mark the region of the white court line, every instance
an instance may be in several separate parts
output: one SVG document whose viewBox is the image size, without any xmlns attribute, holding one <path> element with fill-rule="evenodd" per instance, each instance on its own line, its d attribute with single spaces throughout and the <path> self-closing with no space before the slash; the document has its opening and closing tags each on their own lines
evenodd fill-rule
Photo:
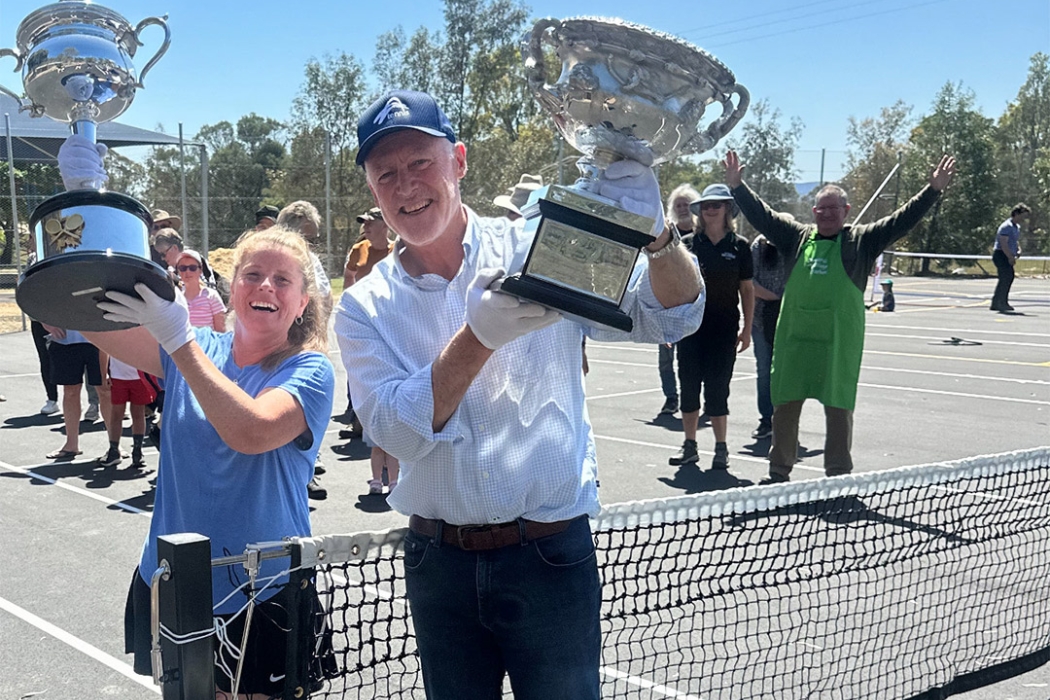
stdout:
<svg viewBox="0 0 1050 700">
<path fill-rule="evenodd" d="M 630 675 L 609 667 L 602 667 L 598 670 L 603 674 L 630 684 L 656 692 L 668 697 L 684 700 L 704 700 L 700 696 L 696 696 L 681 692 L 669 687 L 661 685 Z"/>
<path fill-rule="evenodd" d="M 1050 406 L 1050 402 L 1037 400 L 1003 397 L 992 395 L 975 394 L 909 387 L 892 386 L 866 383 L 861 382 L 858 386 L 869 388 L 892 390 L 892 391 L 922 393 L 941 395 L 964 398 L 972 398 L 1017 403 L 1031 404 L 1043 406 Z"/>
<path fill-rule="evenodd" d="M 597 439 L 645 447 L 649 447 L 672 451 L 681 446 L 679 445 L 669 445 L 616 437 L 595 434 L 595 438 Z M 768 464 L 767 458 L 759 458 L 741 454 L 731 454 L 730 459 L 756 463 L 764 465 Z M 823 467 L 812 467 L 800 463 L 796 463 L 793 468 L 824 473 Z M 710 456 L 714 456 L 714 451 L 698 450 L 698 454 Z"/>
<path fill-rule="evenodd" d="M 880 337 L 898 339 L 912 339 L 934 341 L 942 341 L 946 339 L 936 336 L 910 335 L 890 333 L 874 333 L 868 332 L 865 337 Z M 977 342 L 979 342 L 985 345 L 1000 345 L 1029 347 L 1046 348 L 1050 348 L 1050 344 L 1046 343 L 1035 343 L 1012 341 L 989 340 L 983 339 Z M 969 333 L 966 331 L 951 331 L 955 333 Z"/>
<path fill-rule="evenodd" d="M 136 674 L 131 666 L 109 655 L 87 642 L 44 620 L 0 596 L 0 608 L 17 617 L 76 650 L 103 664 L 124 676 L 159 695 L 161 690 L 153 685 L 151 678 Z"/>
<path fill-rule="evenodd" d="M 871 328 L 885 329 L 888 328 L 893 329 L 910 330 L 930 332 L 945 332 L 955 334 L 963 333 L 968 334 L 989 334 L 999 336 L 1012 336 L 1046 338 L 1050 336 L 1048 333 L 1035 333 L 1013 332 L 990 329 L 986 330 L 969 328 L 962 329 L 958 328 L 920 327 L 903 325 L 887 324 L 879 324 Z"/>
<path fill-rule="evenodd" d="M 941 372 L 934 371 L 896 368 L 862 365 L 862 370 L 927 375 L 950 378 L 973 380 L 981 380 L 1010 383 L 1040 385 L 1050 385 L 1050 381 L 978 375 Z"/>
<path fill-rule="evenodd" d="M 36 473 L 30 468 L 19 467 L 0 461 L 0 468 L 6 469 L 28 475 L 34 478 L 92 499 L 149 518 L 151 513 L 106 497 L 92 491 L 73 486 L 52 478 Z M 70 462 L 70 464 L 86 463 L 95 460 L 82 460 L 77 462 Z M 35 465 L 39 467 L 48 465 Z"/>
<path fill-rule="evenodd" d="M 40 376 L 39 371 L 34 373 L 12 374 L 4 374 L 0 375 L 0 379 L 11 379 L 15 378 L 36 377 Z"/>
</svg>

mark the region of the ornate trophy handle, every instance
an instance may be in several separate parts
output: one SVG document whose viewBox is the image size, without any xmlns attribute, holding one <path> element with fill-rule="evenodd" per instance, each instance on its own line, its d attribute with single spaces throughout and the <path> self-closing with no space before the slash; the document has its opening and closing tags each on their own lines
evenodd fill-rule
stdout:
<svg viewBox="0 0 1050 700">
<path fill-rule="evenodd" d="M 537 21 L 534 25 L 523 48 L 525 72 L 528 85 L 530 89 L 541 103 L 551 107 L 556 115 L 560 110 L 560 102 L 558 98 L 546 83 L 546 68 L 543 53 L 543 43 L 548 34 L 548 30 L 556 28 L 562 23 L 559 19 L 545 18 Z"/>
<path fill-rule="evenodd" d="M 744 116 L 748 108 L 750 100 L 749 91 L 743 86 L 738 84 L 733 86 L 729 96 L 721 102 L 723 109 L 722 115 L 702 132 L 697 134 L 692 138 L 683 152 L 703 152 L 712 148 L 727 134 L 731 131 Z M 735 108 L 731 110 L 732 104 L 730 97 L 734 93 L 738 95 L 738 100 Z"/>
<path fill-rule="evenodd" d="M 150 59 L 142 70 L 135 86 L 137 88 L 144 88 L 143 80 L 148 71 L 156 64 L 169 48 L 171 35 L 170 30 L 166 22 L 167 16 L 162 17 L 148 17 L 137 24 L 132 35 L 139 46 L 143 45 L 139 37 L 141 31 L 146 27 L 152 25 L 161 26 L 165 33 L 164 41 L 159 49 L 154 56 Z"/>
<path fill-rule="evenodd" d="M 11 56 L 15 58 L 17 62 L 14 72 L 20 71 L 23 66 L 24 58 L 16 49 L 0 49 L 0 59 L 6 56 Z M 24 103 L 23 98 L 2 85 L 0 85 L 0 92 L 14 98 L 19 105 L 20 111 L 31 110 L 32 106 Z"/>
</svg>

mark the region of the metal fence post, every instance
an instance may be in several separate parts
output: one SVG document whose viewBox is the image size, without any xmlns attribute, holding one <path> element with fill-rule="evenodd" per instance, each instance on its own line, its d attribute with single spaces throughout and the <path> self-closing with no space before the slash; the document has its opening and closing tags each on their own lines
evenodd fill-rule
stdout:
<svg viewBox="0 0 1050 700">
<path fill-rule="evenodd" d="M 158 567 L 168 569 L 168 575 L 159 581 L 159 618 L 161 627 L 174 637 L 184 639 L 187 635 L 199 638 L 187 643 L 176 644 L 166 636 L 161 636 L 160 645 L 163 661 L 160 677 L 163 700 L 213 700 L 215 692 L 213 649 L 214 636 L 201 634 L 213 628 L 212 603 L 212 573 L 210 539 L 191 532 L 158 537 Z"/>
</svg>

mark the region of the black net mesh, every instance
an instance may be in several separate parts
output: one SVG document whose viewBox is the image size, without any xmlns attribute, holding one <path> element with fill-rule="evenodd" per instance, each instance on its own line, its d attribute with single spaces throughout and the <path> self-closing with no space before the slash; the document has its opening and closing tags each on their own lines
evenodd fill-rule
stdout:
<svg viewBox="0 0 1050 700">
<path fill-rule="evenodd" d="M 909 469 L 613 506 L 595 522 L 595 537 L 603 583 L 603 698 L 935 698 L 993 683 L 1046 662 L 1050 646 L 1050 449 Z M 379 534 L 313 538 L 303 545 L 304 559 L 320 560 L 318 584 L 337 659 L 313 697 L 422 698 L 423 688 L 404 588 L 399 530 Z"/>
</svg>

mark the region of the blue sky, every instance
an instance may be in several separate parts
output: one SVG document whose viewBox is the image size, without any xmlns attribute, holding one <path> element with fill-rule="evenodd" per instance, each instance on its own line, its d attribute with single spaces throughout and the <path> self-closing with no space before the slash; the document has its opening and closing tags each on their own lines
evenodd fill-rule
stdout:
<svg viewBox="0 0 1050 700">
<path fill-rule="evenodd" d="M 1041 0 L 740 0 L 734 3 L 688 2 L 681 0 L 536 0 L 529 4 L 533 17 L 591 15 L 614 16 L 679 35 L 711 52 L 730 68 L 756 101 L 765 97 L 787 117 L 799 117 L 805 125 L 798 155 L 802 181 L 818 179 L 821 149 L 827 149 L 825 179 L 836 179 L 845 158 L 847 119 L 878 116 L 880 109 L 901 99 L 915 107 L 914 116 L 927 112 L 937 90 L 947 81 L 960 82 L 974 91 L 984 115 L 997 118 L 1025 79 L 1030 56 L 1038 51 L 1050 52 L 1050 1 Z M 146 84 L 121 122 L 175 134 L 181 121 L 188 139 L 203 125 L 237 118 L 251 112 L 284 120 L 302 83 L 303 67 L 310 58 L 346 51 L 370 65 L 377 36 L 401 23 L 407 35 L 420 25 L 436 30 L 442 27 L 442 3 L 432 0 L 391 4 L 367 2 L 235 0 L 106 0 L 103 4 L 123 14 L 133 25 L 146 16 L 168 14 L 173 37 L 169 52 L 146 77 Z M 0 47 L 14 47 L 17 26 L 26 15 L 43 4 L 40 0 L 0 0 Z M 21 93 L 12 58 L 0 60 L 0 83 Z M 153 26 L 144 30 L 142 56 L 151 56 L 162 32 Z"/>
</svg>

